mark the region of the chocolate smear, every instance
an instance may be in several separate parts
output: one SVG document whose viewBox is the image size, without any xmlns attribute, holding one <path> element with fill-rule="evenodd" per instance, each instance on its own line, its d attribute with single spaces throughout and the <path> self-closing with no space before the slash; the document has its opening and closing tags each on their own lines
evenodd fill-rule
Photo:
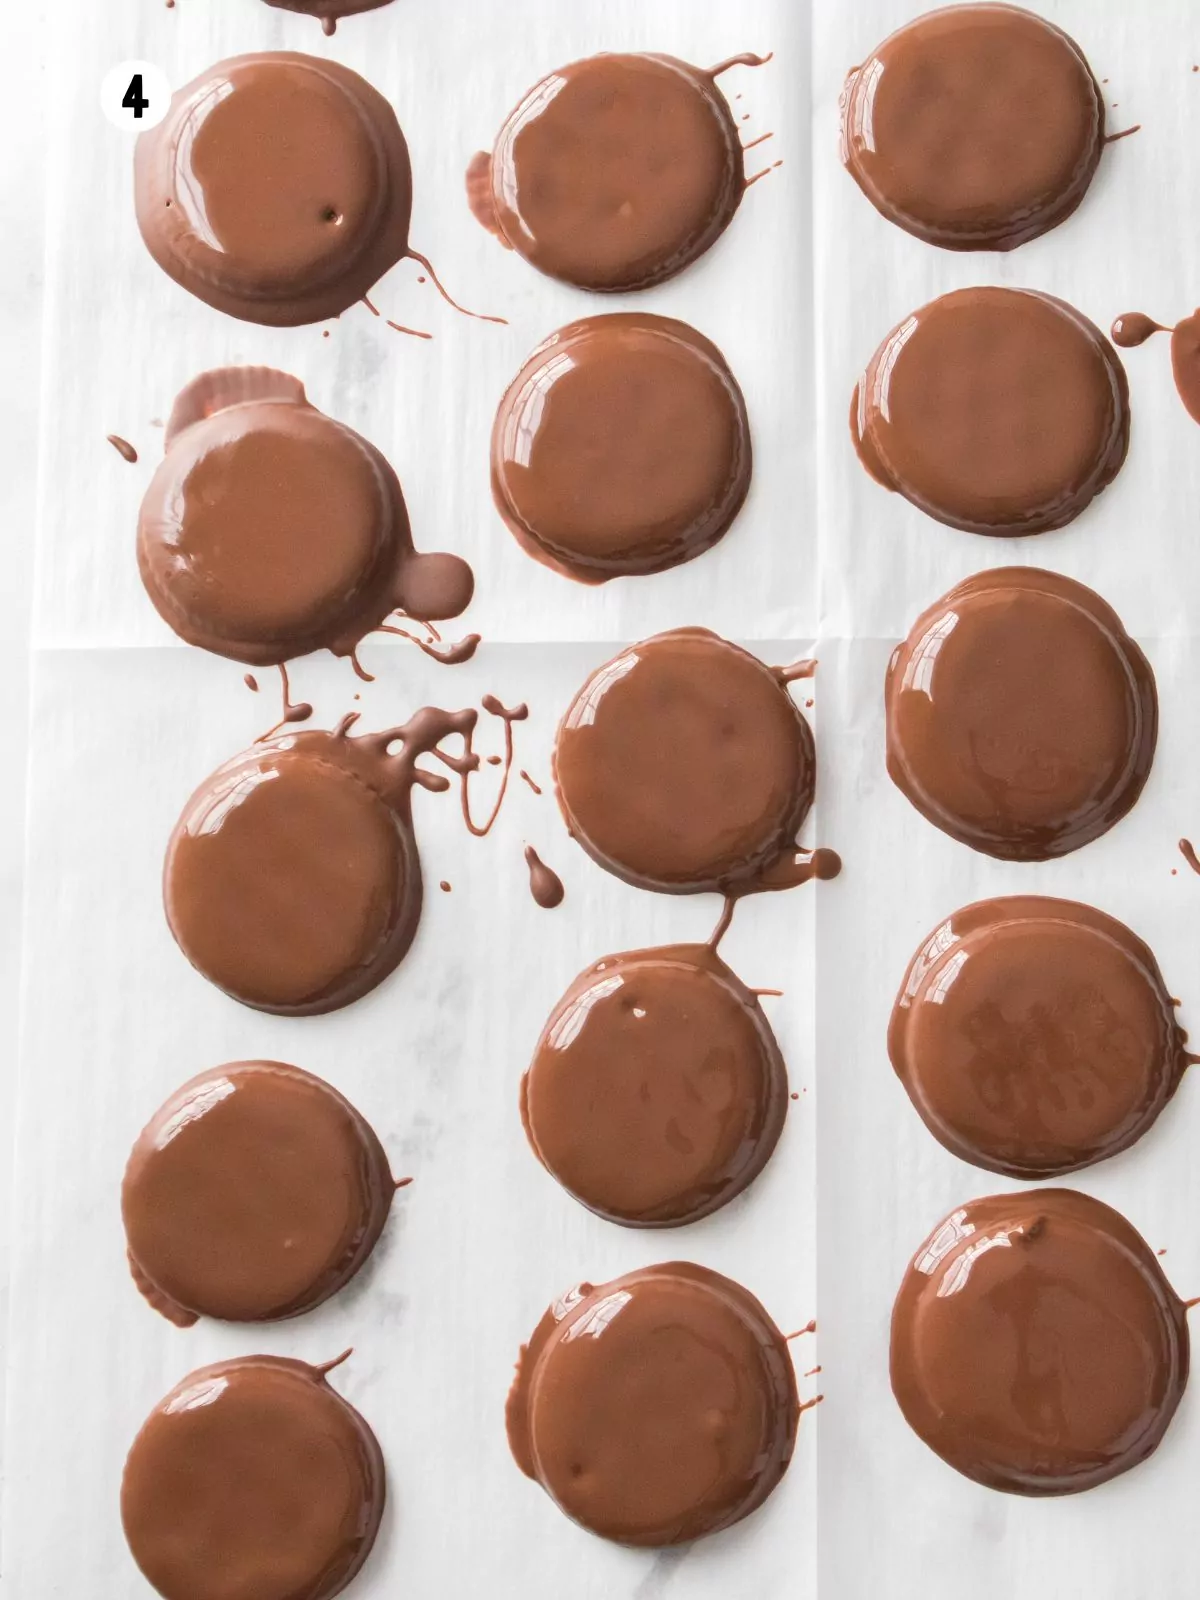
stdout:
<svg viewBox="0 0 1200 1600">
<path fill-rule="evenodd" d="M 387 4 L 391 0 L 265 0 L 269 4 L 278 8 L 300 13 L 320 19 L 324 34 L 331 36 L 335 33 L 338 21 L 344 17 L 378 9 Z"/>
<path fill-rule="evenodd" d="M 679 273 L 710 248 L 735 215 L 744 193 L 745 175 L 736 122 L 711 73 L 661 54 L 600 54 L 558 69 L 533 87 L 504 123 L 490 157 L 481 151 L 472 159 L 467 176 L 468 201 L 480 223 L 542 272 L 582 288 L 606 292 L 647 288 Z"/>
<path fill-rule="evenodd" d="M 719 1209 L 750 1185 L 769 1160 L 784 1124 L 788 1096 L 786 1072 L 776 1040 L 757 998 L 727 966 L 711 943 L 642 949 L 605 957 L 576 978 L 548 1019 L 521 1088 L 521 1112 L 527 1136 L 537 1158 L 568 1192 L 602 1217 L 632 1227 L 667 1227 L 692 1222 Z"/>
<path fill-rule="evenodd" d="M 1078 207 L 1093 178 L 1106 137 L 1103 97 L 1083 53 L 1070 37 L 1040 16 L 1006 4 L 967 4 L 931 11 L 898 29 L 849 73 L 842 95 L 841 159 L 865 195 L 884 217 L 924 241 L 951 250 L 1010 250 L 1058 225 Z"/>
<path fill-rule="evenodd" d="M 1170 332 L 1172 369 L 1177 392 L 1186 410 L 1193 420 L 1200 422 L 1200 309 L 1168 329 L 1142 313 L 1127 313 L 1117 318 L 1113 325 L 1112 336 L 1115 342 L 1126 347 L 1140 346 L 1157 332 Z"/>
<path fill-rule="evenodd" d="M 1039 896 L 1016 896 L 978 902 L 952 914 L 927 937 L 910 962 L 892 1013 L 888 1041 L 892 1063 L 925 1125 L 952 1154 L 979 1167 L 1026 1180 L 1056 1177 L 1093 1164 L 1128 1148 L 1148 1130 L 1174 1094 L 1187 1065 L 1186 1038 L 1152 952 L 1127 926 L 1087 905 Z"/>
<path fill-rule="evenodd" d="M 107 441 L 128 464 L 136 464 L 138 460 L 138 452 L 132 444 L 120 436 L 113 434 L 106 435 Z"/>
<path fill-rule="evenodd" d="M 945 525 L 980 534 L 1015 536 L 1057 529 L 1072 521 L 1117 476 L 1127 452 L 1130 425 L 1127 382 L 1121 362 L 1100 329 L 1067 303 L 1035 291 L 984 286 L 954 291 L 915 311 L 890 333 L 872 357 L 854 393 L 850 415 L 851 433 L 864 468 L 875 479 Z"/>
<path fill-rule="evenodd" d="M 534 794 L 540 796 L 544 791 L 533 779 L 528 772 L 522 769 L 519 774 L 520 777 Z"/>
<path fill-rule="evenodd" d="M 554 752 L 554 773 L 560 807 L 572 835 L 602 867 L 636 886 L 672 893 L 718 892 L 736 895 L 798 882 L 796 835 L 810 810 L 815 784 L 815 752 L 810 728 L 788 693 L 780 672 L 705 629 L 689 628 L 665 633 L 628 648 L 593 673 L 573 701 L 559 727 Z"/>
<path fill-rule="evenodd" d="M 123 1178 L 122 1209 L 131 1267 L 140 1289 L 154 1307 L 182 1327 L 204 1316 L 243 1323 L 298 1316 L 335 1295 L 366 1262 L 387 1220 L 395 1187 L 382 1146 L 362 1116 L 329 1083 L 278 1061 L 236 1062 L 201 1074 L 179 1089 L 158 1111 L 136 1142 Z"/>
<path fill-rule="evenodd" d="M 402 726 L 352 737 L 353 713 L 334 730 L 291 733 L 257 744 L 220 767 L 191 797 L 171 836 L 164 865 L 164 904 L 171 931 L 193 967 L 232 997 L 258 1010 L 295 1016 L 338 1010 L 375 988 L 404 958 L 416 930 L 422 905 L 422 877 L 411 811 L 411 788 L 445 791 L 451 780 L 418 764 L 427 755 L 449 769 L 459 781 L 464 817 L 472 834 L 487 833 L 502 803 L 512 757 L 512 723 L 526 713 L 484 696 L 484 708 L 505 722 L 506 765 L 496 804 L 482 827 L 471 818 L 467 783 L 480 764 L 472 745 L 478 712 L 422 707 Z M 443 749 L 440 742 L 455 735 L 462 743 L 458 754 Z"/>
<path fill-rule="evenodd" d="M 704 553 L 726 533 L 744 502 L 751 478 L 752 456 L 748 419 L 742 393 L 718 348 L 686 323 L 644 312 L 587 317 L 559 330 L 538 347 L 503 396 L 493 427 L 491 449 L 492 491 L 498 511 L 525 551 L 556 571 L 586 583 L 662 571 Z"/>
<path fill-rule="evenodd" d="M 543 909 L 553 909 L 561 904 L 565 896 L 565 889 L 559 876 L 543 862 L 532 846 L 526 846 L 524 854 L 529 873 L 530 892 L 537 905 Z"/>
<path fill-rule="evenodd" d="M 926 819 L 962 843 L 999 859 L 1037 861 L 1065 855 L 1107 832 L 1134 806 L 1151 768 L 1157 739 L 1158 705 L 1153 670 L 1112 609 L 1093 591 L 1070 579 L 1040 569 L 1011 567 L 975 574 L 923 612 L 890 660 L 885 687 L 888 771 L 893 781 Z"/>
<path fill-rule="evenodd" d="M 516 1463 L 572 1518 L 600 1537 L 643 1548 L 678 1545 L 734 1524 L 760 1506 L 783 1476 L 792 1455 L 800 1412 L 789 1348 L 763 1307 L 747 1290 L 708 1269 L 681 1261 L 637 1270 L 604 1285 L 581 1284 L 550 1306 L 521 1355 L 507 1405 L 508 1438 Z"/>
<path fill-rule="evenodd" d="M 266 368 L 246 367 L 207 372 L 187 386 L 175 402 L 165 435 L 166 453 L 146 493 L 138 520 L 138 559 L 144 585 L 159 614 L 178 635 L 197 646 L 250 665 L 274 665 L 321 648 L 352 658 L 359 643 L 397 609 L 420 618 L 456 617 L 469 603 L 475 586 L 471 569 L 458 555 L 416 552 L 400 483 L 384 456 L 368 440 L 311 406 L 298 379 Z M 465 659 L 468 648 L 465 641 L 445 658 Z"/>
<path fill-rule="evenodd" d="M 1179 841 L 1179 849 L 1189 867 L 1196 873 L 1200 875 L 1200 860 L 1191 841 L 1185 838 Z"/>
<path fill-rule="evenodd" d="M 1148 1457 L 1161 1441 L 1187 1385 L 1190 1343 L 1183 1304 L 1171 1289 L 1152 1250 L 1123 1216 L 1088 1195 L 1051 1187 L 978 1199 L 954 1211 L 931 1235 L 912 1260 L 894 1306 L 891 1336 L 891 1380 L 897 1400 L 910 1427 L 949 1465 L 984 1486 L 1032 1497 L 1080 1492 L 1119 1475 Z"/>
<path fill-rule="evenodd" d="M 146 1579 L 165 1600 L 330 1600 L 350 1583 L 367 1559 L 379 1528 L 385 1500 L 385 1469 L 379 1446 L 366 1421 L 328 1385 L 327 1374 L 338 1362 L 319 1366 L 258 1354 L 201 1368 L 189 1375 L 153 1411 L 128 1452 L 121 1489 L 121 1515 L 130 1551 Z"/>
</svg>

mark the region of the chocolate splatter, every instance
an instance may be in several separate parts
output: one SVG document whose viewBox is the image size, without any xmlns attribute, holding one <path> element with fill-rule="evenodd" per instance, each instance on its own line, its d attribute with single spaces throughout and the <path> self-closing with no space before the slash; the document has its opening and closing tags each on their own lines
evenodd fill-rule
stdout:
<svg viewBox="0 0 1200 1600">
<path fill-rule="evenodd" d="M 134 464 L 138 462 L 138 452 L 132 444 L 120 436 L 113 434 L 106 435 L 107 441 L 127 463 Z"/>
<path fill-rule="evenodd" d="M 562 903 L 565 895 L 564 885 L 558 875 L 542 861 L 532 846 L 525 846 L 524 857 L 529 870 L 529 882 L 531 895 L 538 906 L 544 909 L 553 909 Z"/>
</svg>

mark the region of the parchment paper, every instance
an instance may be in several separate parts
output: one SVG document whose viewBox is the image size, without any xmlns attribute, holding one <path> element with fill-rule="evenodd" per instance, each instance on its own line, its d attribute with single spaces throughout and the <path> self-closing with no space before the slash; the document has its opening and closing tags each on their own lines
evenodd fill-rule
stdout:
<svg viewBox="0 0 1200 1600">
<path fill-rule="evenodd" d="M 388 1459 L 389 1505 L 383 1535 L 353 1594 L 437 1600 L 483 1597 L 783 1596 L 816 1586 L 816 1413 L 805 1414 L 794 1468 L 759 1516 L 694 1550 L 657 1556 L 610 1547 L 574 1527 L 511 1463 L 502 1408 L 516 1353 L 550 1299 L 583 1276 L 597 1281 L 658 1259 L 695 1258 L 745 1282 L 789 1332 L 815 1312 L 814 888 L 741 907 L 725 950 L 746 981 L 787 991 L 769 1005 L 797 1094 L 776 1158 L 746 1196 L 710 1221 L 672 1233 L 629 1232 L 598 1221 L 563 1194 L 532 1158 L 518 1122 L 517 1085 L 548 1012 L 577 971 L 610 951 L 708 934 L 718 902 L 640 894 L 605 874 L 568 841 L 547 782 L 553 727 L 584 675 L 626 641 L 672 625 L 707 623 L 777 662 L 810 653 L 817 619 L 810 261 L 809 30 L 807 11 L 780 0 L 730 7 L 691 0 L 582 4 L 408 0 L 343 24 L 329 42 L 314 22 L 247 0 L 110 0 L 53 7 L 56 107 L 49 161 L 50 278 L 33 671 L 31 813 L 17 1140 L 5 1576 L 14 1597 L 147 1596 L 123 1541 L 117 1501 L 123 1456 L 149 1408 L 189 1369 L 220 1357 L 268 1350 L 320 1361 L 354 1344 L 337 1384 L 374 1426 Z M 166 835 L 193 786 L 275 719 L 274 674 L 251 696 L 238 667 L 179 646 L 148 606 L 133 561 L 135 517 L 175 391 L 200 369 L 235 361 L 271 363 L 302 376 L 314 401 L 377 441 L 401 473 L 419 546 L 460 550 L 476 568 L 479 596 L 463 623 L 486 637 L 474 663 L 446 670 L 400 640 L 373 639 L 362 653 L 374 685 L 325 656 L 299 663 L 292 684 L 325 725 L 356 704 L 370 727 L 399 723 L 419 703 L 470 704 L 486 690 L 531 704 L 517 758 L 547 790 L 540 800 L 518 781 L 492 838 L 467 839 L 452 796 L 414 798 L 428 895 L 418 940 L 401 969 L 371 997 L 331 1017 L 298 1021 L 260 1017 L 210 989 L 173 946 L 161 912 L 159 880 Z M 785 165 L 752 190 L 728 237 L 690 274 L 632 304 L 685 317 L 722 345 L 748 396 L 757 460 L 752 501 L 722 548 L 667 577 L 588 591 L 551 576 L 524 557 L 491 509 L 486 445 L 495 403 L 533 345 L 595 302 L 545 280 L 496 246 L 466 213 L 461 174 L 529 84 L 556 65 L 602 48 L 655 48 L 707 63 L 742 50 L 777 51 L 772 65 L 723 79 L 750 136 L 775 131 L 762 150 Z M 412 236 L 463 303 L 511 318 L 507 329 L 459 318 L 403 265 L 372 296 L 386 316 L 434 331 L 432 344 L 393 335 L 360 306 L 330 326 L 279 332 L 236 323 L 191 300 L 152 264 L 135 231 L 130 190 L 132 143 L 100 118 L 97 85 L 117 60 L 151 58 L 178 84 L 225 55 L 278 46 L 331 55 L 362 71 L 395 102 L 412 150 L 416 198 Z M 288 1325 L 174 1330 L 141 1304 L 124 1267 L 118 1184 L 133 1137 L 163 1098 L 194 1071 L 254 1055 L 288 1060 L 327 1076 L 371 1118 L 407 1188 L 369 1268 L 330 1306 Z M 565 879 L 567 902 L 551 914 L 533 905 L 520 849 L 527 839 Z M 104 441 L 108 431 L 130 438 L 144 456 L 132 469 Z M 811 1336 L 793 1346 L 801 1372 L 820 1359 Z M 818 814 L 805 841 L 837 843 Z"/>
<path fill-rule="evenodd" d="M 59 82 L 50 158 L 51 257 L 38 570 L 5 1540 L 7 1588 L 19 1598 L 147 1595 L 123 1546 L 116 1503 L 123 1454 L 148 1408 L 193 1365 L 260 1348 L 319 1360 L 356 1345 L 337 1382 L 373 1423 L 387 1454 L 391 1503 L 380 1545 L 353 1594 L 439 1600 L 657 1597 L 856 1600 L 1128 1600 L 1189 1583 L 1200 1428 L 1190 1395 L 1155 1459 L 1112 1485 L 1066 1501 L 1026 1502 L 978 1489 L 941 1464 L 904 1426 L 887 1387 L 887 1317 L 904 1264 L 931 1226 L 956 1203 L 1005 1184 L 948 1156 L 923 1129 L 887 1064 L 885 1019 L 911 949 L 943 915 L 981 895 L 1032 890 L 1089 899 L 1149 940 L 1196 1027 L 1199 887 L 1174 845 L 1200 822 L 1192 687 L 1200 678 L 1194 545 L 1200 437 L 1172 393 L 1165 340 L 1129 354 L 1134 443 L 1119 480 L 1067 531 L 994 543 L 941 528 L 867 480 L 854 459 L 844 420 L 856 374 L 890 326 L 937 293 L 974 282 L 1020 283 L 1063 295 L 1100 323 L 1137 308 L 1170 322 L 1200 298 L 1195 246 L 1200 27 L 1187 0 L 1124 8 L 1042 0 L 1041 9 L 1078 37 L 1115 106 L 1111 128 L 1144 127 L 1110 149 L 1078 215 L 1013 255 L 948 255 L 907 237 L 874 214 L 836 160 L 836 101 L 845 70 L 920 6 L 909 0 L 747 0 L 401 1 L 323 38 L 314 24 L 247 0 L 110 0 L 104 7 L 61 0 L 52 17 Z M 247 695 L 238 668 L 175 645 L 141 593 L 132 556 L 135 511 L 159 447 L 150 423 L 197 370 L 230 361 L 269 361 L 303 377 L 314 400 L 379 442 L 401 472 L 419 545 L 459 549 L 477 568 L 480 595 L 466 621 L 489 641 L 471 666 L 442 670 L 399 641 L 370 641 L 363 721 L 383 727 L 427 699 L 465 705 L 485 690 L 531 702 L 518 760 L 545 784 L 554 723 L 585 673 L 623 642 L 668 626 L 702 622 L 779 661 L 815 649 L 820 791 L 806 837 L 846 856 L 841 880 L 740 907 L 726 952 L 746 981 L 787 991 L 769 1003 L 799 1098 L 772 1164 L 744 1198 L 710 1221 L 674 1233 L 630 1233 L 597 1221 L 561 1193 L 528 1153 L 516 1113 L 516 1087 L 546 1013 L 575 973 L 605 952 L 707 933 L 716 904 L 643 895 L 608 878 L 567 841 L 553 802 L 518 785 L 492 839 L 466 841 L 451 797 L 416 797 L 428 897 L 419 939 L 400 971 L 369 999 L 333 1017 L 295 1022 L 255 1016 L 205 986 L 171 944 L 158 904 L 161 846 L 192 785 L 266 726 L 273 688 Z M 783 158 L 709 257 L 674 283 L 626 302 L 688 318 L 723 347 L 746 392 L 756 445 L 756 483 L 745 513 L 719 549 L 675 573 L 589 592 L 552 577 L 523 557 L 490 508 L 486 445 L 495 402 L 533 344 L 595 302 L 541 278 L 485 238 L 461 203 L 461 169 L 530 82 L 555 65 L 600 48 L 656 48 L 701 61 L 774 48 L 772 65 L 723 80 L 749 135 L 776 131 L 757 154 Z M 459 319 L 402 265 L 375 296 L 385 315 L 434 330 L 430 346 L 391 334 L 359 307 L 331 329 L 252 329 L 198 306 L 154 268 L 136 236 L 129 190 L 131 147 L 96 111 L 99 78 L 122 57 L 149 56 L 180 83 L 223 55 L 277 46 L 329 54 L 363 71 L 396 103 L 413 151 L 414 237 L 464 303 L 511 318 L 507 330 Z M 820 1361 L 826 1402 L 803 1419 L 796 1463 L 762 1512 L 728 1534 L 658 1557 L 608 1547 L 570 1525 L 508 1460 L 501 1415 L 513 1356 L 549 1298 L 572 1282 L 682 1255 L 745 1281 L 789 1331 L 817 1314 L 820 1333 L 793 1346 L 801 1372 Z M 947 840 L 909 808 L 883 773 L 882 677 L 890 649 L 924 605 L 971 571 L 1015 560 L 1047 565 L 1093 584 L 1140 637 L 1158 674 L 1163 729 L 1152 778 L 1132 816 L 1087 850 L 1048 866 L 999 865 Z M 194 1070 L 248 1055 L 278 1056 L 327 1075 L 375 1122 L 398 1173 L 413 1173 L 374 1261 L 345 1295 L 312 1316 L 274 1328 L 173 1330 L 143 1307 L 124 1274 L 117 1188 L 130 1141 L 161 1099 Z M 1195 1086 L 1187 1081 L 1155 1130 L 1133 1150 L 1073 1181 L 1128 1213 L 1184 1295 L 1200 1292 Z M 361 687 L 325 657 L 298 665 L 294 684 L 328 726 Z M 519 848 L 531 841 L 567 881 L 566 905 L 547 915 L 530 901 Z M 103 441 L 110 430 L 135 440 L 146 460 L 130 470 Z"/>
</svg>

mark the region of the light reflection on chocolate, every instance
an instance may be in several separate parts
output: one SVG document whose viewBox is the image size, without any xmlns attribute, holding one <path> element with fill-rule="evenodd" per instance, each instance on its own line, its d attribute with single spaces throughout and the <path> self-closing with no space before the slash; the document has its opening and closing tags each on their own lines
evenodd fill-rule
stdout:
<svg viewBox="0 0 1200 1600">
<path fill-rule="evenodd" d="M 922 944 L 909 964 L 891 1018 L 888 1042 L 892 1064 L 930 1132 L 953 1154 L 980 1167 L 1027 1180 L 1060 1176 L 1125 1150 L 1145 1133 L 1171 1099 L 1189 1060 L 1174 1006 L 1151 950 L 1121 922 L 1081 903 L 1038 896 L 1016 896 L 976 902 L 947 917 Z"/>
<path fill-rule="evenodd" d="M 222 60 L 177 91 L 165 121 L 138 138 L 135 157 L 135 197 L 138 223 L 148 250 L 165 272 L 202 301 L 244 321 L 286 326 L 316 322 L 345 312 L 407 253 L 412 194 L 410 161 L 404 137 L 391 106 L 365 79 L 335 61 L 289 52 L 267 52 Z"/>
<path fill-rule="evenodd" d="M 788 1102 L 786 1071 L 773 1034 L 756 997 L 727 966 L 711 944 L 650 948 L 605 957 L 579 976 L 550 1014 L 521 1087 L 522 1120 L 534 1154 L 568 1192 L 598 1214 L 627 1226 L 666 1227 L 694 1221 L 715 1211 L 749 1186 L 769 1160 L 781 1132 Z"/>
<path fill-rule="evenodd" d="M 1059 1495 L 1087 1489 L 1127 1471 L 1155 1451 L 1174 1415 L 1189 1376 L 1189 1338 L 1184 1305 L 1173 1292 L 1149 1246 L 1123 1216 L 1086 1194 L 1054 1187 L 977 1199 L 958 1209 L 936 1228 L 911 1262 L 895 1302 L 891 1334 L 891 1380 L 900 1409 L 917 1435 L 953 1468 L 987 1487 L 1025 1495 Z"/>
<path fill-rule="evenodd" d="M 723 537 L 743 504 L 751 477 L 751 443 L 745 405 L 740 389 L 718 348 L 686 323 L 644 312 L 589 317 L 561 329 L 539 345 L 504 395 L 494 423 L 491 450 L 493 496 L 503 519 L 526 551 L 555 570 L 583 582 L 598 583 L 617 576 L 659 572 L 700 555 Z"/>
<path fill-rule="evenodd" d="M 835 858 L 797 857 L 796 835 L 810 810 L 815 784 L 815 752 L 810 728 L 786 690 L 785 669 L 775 669 L 707 630 L 691 627 L 661 634 L 628 648 L 594 672 L 576 696 L 559 726 L 554 753 L 554 774 L 560 806 L 571 834 L 600 865 L 636 886 L 672 893 L 720 892 L 736 895 L 833 874 Z"/>
<path fill-rule="evenodd" d="M 504 724 L 506 756 L 498 796 L 490 816 L 480 825 L 471 816 L 467 784 L 480 763 L 472 745 L 478 712 L 422 707 L 402 726 L 352 737 L 353 714 L 332 731 L 305 731 L 262 742 L 219 768 L 193 795 L 171 835 L 164 868 L 164 904 L 171 932 L 194 968 L 232 997 L 255 1009 L 289 1015 L 321 1014 L 347 1005 L 375 988 L 402 961 L 416 931 L 422 904 L 422 877 L 410 806 L 412 786 L 443 792 L 451 780 L 418 764 L 427 755 L 449 769 L 459 782 L 464 821 L 474 835 L 490 830 L 503 800 L 513 753 L 512 724 L 527 715 L 525 706 L 508 709 L 488 694 L 481 704 Z M 440 742 L 455 735 L 462 742 L 457 753 L 445 750 Z"/>
<path fill-rule="evenodd" d="M 738 209 L 746 185 L 742 149 L 729 105 L 714 83 L 716 75 L 739 63 L 758 64 L 765 58 L 740 55 L 707 72 L 670 56 L 655 54 L 601 54 L 561 67 L 533 87 L 507 119 L 490 154 L 478 152 L 467 171 L 467 195 L 473 212 L 485 227 L 540 271 L 588 290 L 615 291 L 648 288 L 682 271 L 715 243 Z"/>
<path fill-rule="evenodd" d="M 361 640 L 397 609 L 428 620 L 457 616 L 471 600 L 475 581 L 469 565 L 455 554 L 416 552 L 398 478 L 381 453 L 369 441 L 312 407 L 299 380 L 270 368 L 244 367 L 209 372 L 192 381 L 175 401 L 165 434 L 166 453 L 142 501 L 138 532 L 138 564 L 149 596 L 168 626 L 192 644 L 250 665 L 278 664 L 322 647 L 350 657 Z"/>
<path fill-rule="evenodd" d="M 788 1345 L 760 1303 L 742 1287 L 698 1265 L 675 1262 L 635 1271 L 604 1285 L 580 1284 L 549 1308 L 521 1355 L 507 1407 L 508 1441 L 520 1469 L 540 1484 L 564 1512 L 593 1533 L 629 1545 L 655 1547 L 681 1544 L 735 1523 L 761 1505 L 782 1477 L 792 1454 L 800 1412 Z"/>
<path fill-rule="evenodd" d="M 330 1084 L 298 1068 L 272 1061 L 247 1061 L 214 1068 L 190 1080 L 159 1109 L 136 1142 L 124 1175 L 122 1206 L 131 1270 L 148 1303 L 177 1325 L 187 1327 L 203 1316 L 232 1321 L 264 1321 L 300 1315 L 338 1293 L 366 1262 L 387 1220 L 395 1188 L 385 1153 L 368 1123 Z"/>
<path fill-rule="evenodd" d="M 1115 477 L 1126 457 L 1130 427 L 1127 380 L 1118 356 L 1100 330 L 1067 303 L 1031 290 L 985 287 L 958 290 L 942 296 L 905 318 L 879 346 L 855 389 L 850 412 L 851 435 L 864 468 L 876 481 L 948 526 L 980 534 L 1012 536 L 1043 532 L 1069 524 Z"/>
<path fill-rule="evenodd" d="M 895 783 L 921 814 L 951 837 L 999 859 L 1036 861 L 1062 856 L 1094 840 L 1120 821 L 1135 803 L 1149 774 L 1157 741 L 1158 705 L 1153 669 L 1109 605 L 1081 583 L 1035 567 L 996 568 L 965 580 L 923 612 L 889 662 L 885 691 L 888 772 Z"/>
<path fill-rule="evenodd" d="M 842 162 L 881 215 L 924 241 L 951 250 L 1010 250 L 1058 225 L 1076 209 L 1092 181 L 1105 139 L 1105 101 L 1083 54 L 1073 40 L 1046 19 L 1005 3 L 949 6 L 916 18 L 891 35 L 849 73 L 842 95 Z"/>
<path fill-rule="evenodd" d="M 385 1500 L 385 1468 L 380 1448 L 368 1424 L 326 1381 L 337 1361 L 321 1366 L 258 1354 L 201 1368 L 184 1379 L 152 1412 L 128 1452 L 121 1489 L 121 1513 L 126 1539 L 141 1573 L 165 1600 L 330 1600 L 344 1590 L 366 1562 L 379 1529 Z"/>
</svg>

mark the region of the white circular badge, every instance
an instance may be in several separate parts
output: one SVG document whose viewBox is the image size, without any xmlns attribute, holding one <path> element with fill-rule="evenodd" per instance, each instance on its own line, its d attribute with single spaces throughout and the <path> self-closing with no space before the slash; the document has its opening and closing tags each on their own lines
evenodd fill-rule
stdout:
<svg viewBox="0 0 1200 1600">
<path fill-rule="evenodd" d="M 121 63 L 110 70 L 103 80 L 100 93 L 101 106 L 108 120 L 118 127 L 135 134 L 154 127 L 165 117 L 171 102 L 171 88 L 166 75 L 152 63 L 140 60 L 129 60 Z"/>
</svg>

